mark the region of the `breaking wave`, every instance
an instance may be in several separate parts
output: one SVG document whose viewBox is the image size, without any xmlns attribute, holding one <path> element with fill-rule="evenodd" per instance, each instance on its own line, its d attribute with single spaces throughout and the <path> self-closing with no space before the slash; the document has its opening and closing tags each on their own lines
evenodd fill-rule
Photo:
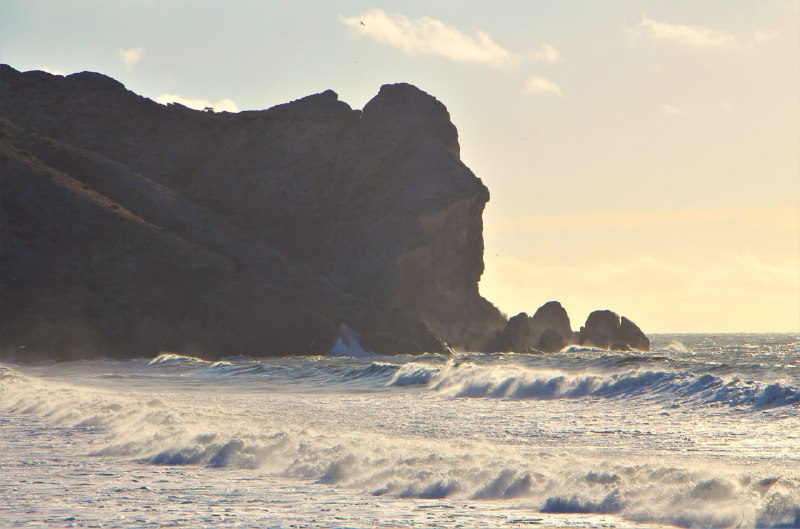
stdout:
<svg viewBox="0 0 800 529">
<path fill-rule="evenodd" d="M 692 405 L 727 405 L 757 410 L 800 405 L 800 388 L 776 382 L 770 384 L 741 379 L 737 377 L 725 378 L 709 374 L 698 375 L 690 372 L 637 370 L 608 374 L 573 374 L 516 366 L 492 366 L 469 363 L 449 362 L 445 366 L 412 362 L 401 366 L 387 383 L 393 386 L 424 385 L 435 391 L 458 397 L 519 399 L 572 399 L 588 397 L 601 398 L 627 398 L 638 397 L 662 403 Z"/>
<path fill-rule="evenodd" d="M 365 390 L 385 388 L 424 388 L 455 397 L 496 398 L 519 400 L 578 399 L 582 398 L 635 399 L 672 406 L 728 406 L 754 411 L 788 407 L 800 407 L 800 388 L 781 381 L 763 382 L 749 379 L 737 373 L 729 374 L 726 365 L 713 366 L 712 372 L 700 373 L 685 370 L 657 369 L 663 365 L 672 369 L 671 359 L 660 355 L 607 355 L 594 358 L 578 372 L 508 363 L 481 363 L 451 359 L 447 361 L 376 361 L 369 362 L 359 359 L 317 357 L 274 364 L 262 359 L 240 358 L 214 362 L 173 354 L 163 354 L 148 362 L 147 367 L 168 372 L 179 371 L 190 380 L 193 376 L 203 381 L 233 379 L 244 377 L 251 381 L 290 387 L 339 387 Z"/>
<path fill-rule="evenodd" d="M 147 362 L 147 368 L 167 373 L 178 373 L 189 379 L 196 377 L 202 379 L 214 378 L 221 381 L 242 377 L 250 379 L 254 377 L 266 383 L 283 383 L 294 384 L 300 382 L 306 382 L 310 384 L 345 384 L 356 381 L 368 381 L 374 379 L 376 384 L 385 382 L 400 365 L 389 362 L 376 361 L 367 363 L 354 359 L 318 357 L 302 358 L 294 358 L 290 363 L 278 361 L 274 362 L 260 358 L 241 357 L 212 362 L 194 357 L 165 353 Z"/>
<path fill-rule="evenodd" d="M 184 397 L 164 397 L 53 386 L 29 377 L 17 377 L 11 369 L 2 369 L 0 374 L 11 372 L 10 377 L 0 377 L 0 404 L 11 413 L 34 414 L 60 426 L 98 429 L 106 433 L 107 441 L 92 453 L 96 456 L 131 458 L 146 465 L 197 466 L 224 469 L 255 469 L 285 477 L 402 498 L 491 500 L 523 499 L 539 512 L 616 514 L 641 523 L 668 523 L 683 527 L 791 528 L 800 525 L 800 481 L 795 477 L 780 477 L 775 468 L 753 468 L 744 473 L 706 464 L 677 466 L 649 459 L 609 461 L 568 452 L 538 452 L 535 458 L 509 448 L 471 443 L 448 443 L 441 440 L 405 439 L 363 432 L 329 431 L 281 423 L 260 429 L 243 419 L 234 399 L 212 406 Z M 675 381 L 660 373 L 626 374 L 604 380 L 591 378 L 526 380 L 524 394 L 559 395 L 593 393 L 620 394 L 661 384 L 664 388 Z M 413 380 L 442 385 L 454 373 L 426 371 L 420 364 L 409 364 L 396 371 L 394 380 Z M 481 369 L 463 364 L 448 369 L 476 373 Z M 362 375 L 392 367 L 370 364 Z M 481 393 L 473 375 L 470 392 Z M 698 386 L 706 387 L 714 382 L 706 380 Z"/>
<path fill-rule="evenodd" d="M 207 366 L 213 365 L 213 363 L 196 357 L 182 355 L 170 353 L 162 353 L 148 362 L 148 366 L 179 367 L 184 367 Z"/>
<path fill-rule="evenodd" d="M 72 453 L 93 455 L 100 466 L 126 465 L 181 466 L 180 474 L 208 476 L 189 467 L 219 468 L 222 484 L 237 473 L 288 478 L 298 488 L 315 482 L 338 492 L 348 489 L 383 497 L 459 501 L 489 501 L 546 513 L 581 513 L 624 518 L 643 528 L 662 523 L 685 528 L 800 529 L 800 467 L 795 448 L 800 422 L 800 380 L 795 343 L 777 351 L 760 346 L 734 354 L 698 351 L 697 340 L 690 337 L 649 353 L 596 351 L 576 348 L 552 355 L 472 354 L 383 357 L 228 358 L 217 362 L 172 353 L 129 362 L 98 361 L 39 366 L 0 365 L 0 425 L 29 423 L 57 439 L 69 436 Z M 55 452 L 39 452 L 24 458 L 52 457 Z"/>
<path fill-rule="evenodd" d="M 20 379 L 25 378 L 24 375 L 10 367 L 0 365 L 0 380 L 9 379 Z"/>
</svg>

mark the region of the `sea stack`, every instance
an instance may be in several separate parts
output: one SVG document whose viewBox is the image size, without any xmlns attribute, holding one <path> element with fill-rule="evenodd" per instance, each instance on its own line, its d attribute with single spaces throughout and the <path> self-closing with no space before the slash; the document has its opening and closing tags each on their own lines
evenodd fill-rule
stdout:
<svg viewBox="0 0 800 529">
<path fill-rule="evenodd" d="M 626 317 L 622 317 L 609 310 L 599 310 L 591 313 L 588 317 L 585 324 L 578 333 L 578 340 L 580 344 L 601 348 L 623 350 L 634 349 L 644 351 L 650 351 L 650 341 L 638 326 Z"/>
<path fill-rule="evenodd" d="M 490 350 L 499 352 L 504 351 L 521 352 L 533 350 L 547 352 L 557 352 L 565 346 L 575 342 L 568 314 L 558 301 L 551 301 L 541 306 L 530 318 L 524 312 L 510 318 L 507 325 L 486 348 Z"/>
</svg>

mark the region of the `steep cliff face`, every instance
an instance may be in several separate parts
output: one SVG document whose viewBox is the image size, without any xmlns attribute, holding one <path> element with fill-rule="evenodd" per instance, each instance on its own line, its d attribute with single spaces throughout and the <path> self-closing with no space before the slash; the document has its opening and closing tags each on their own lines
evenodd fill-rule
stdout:
<svg viewBox="0 0 800 529">
<path fill-rule="evenodd" d="M 342 324 L 350 325 L 365 347 L 384 352 L 442 350 L 442 341 L 474 350 L 506 323 L 498 311 L 478 294 L 477 283 L 483 270 L 482 213 L 489 192 L 459 159 L 457 133 L 443 104 L 411 85 L 388 85 L 361 111 L 351 109 L 331 90 L 263 111 L 213 114 L 158 104 L 127 91 L 120 83 L 99 74 L 84 73 L 61 77 L 38 72 L 21 73 L 5 65 L 0 70 L 3 181 L 0 332 L 3 347 L 18 347 L 47 334 L 50 346 L 74 331 L 75 351 L 100 343 L 118 347 L 118 340 L 131 335 L 123 355 L 152 349 L 190 347 L 220 353 L 320 353 L 331 347 Z M 78 290 L 81 310 L 69 312 L 69 302 Z"/>
</svg>

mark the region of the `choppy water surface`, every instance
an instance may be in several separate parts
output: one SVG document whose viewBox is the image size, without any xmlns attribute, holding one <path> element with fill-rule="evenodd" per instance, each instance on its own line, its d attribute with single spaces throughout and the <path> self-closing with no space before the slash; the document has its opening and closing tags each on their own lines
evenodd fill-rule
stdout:
<svg viewBox="0 0 800 529">
<path fill-rule="evenodd" d="M 124 362 L 100 361 L 34 366 L 0 364 L 0 525 L 102 526 L 379 527 L 737 527 L 800 528 L 800 335 L 662 335 L 653 337 L 653 352 L 612 352 L 572 347 L 556 354 L 471 354 L 386 357 L 236 358 L 214 363 L 175 355 Z"/>
</svg>

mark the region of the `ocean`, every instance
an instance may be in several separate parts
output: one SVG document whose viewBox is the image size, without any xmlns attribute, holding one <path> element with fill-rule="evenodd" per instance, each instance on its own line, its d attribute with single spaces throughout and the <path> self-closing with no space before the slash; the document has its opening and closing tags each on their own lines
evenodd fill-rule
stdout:
<svg viewBox="0 0 800 529">
<path fill-rule="evenodd" d="M 638 528 L 800 528 L 800 336 L 792 334 L 652 335 L 652 352 L 623 352 L 571 347 L 554 354 L 473 354 L 376 357 L 357 348 L 319 357 L 230 358 L 215 363 L 173 354 L 127 361 L 100 360 L 36 365 L 0 363 L 0 527 L 61 527 L 456 528 L 571 527 Z"/>
</svg>

